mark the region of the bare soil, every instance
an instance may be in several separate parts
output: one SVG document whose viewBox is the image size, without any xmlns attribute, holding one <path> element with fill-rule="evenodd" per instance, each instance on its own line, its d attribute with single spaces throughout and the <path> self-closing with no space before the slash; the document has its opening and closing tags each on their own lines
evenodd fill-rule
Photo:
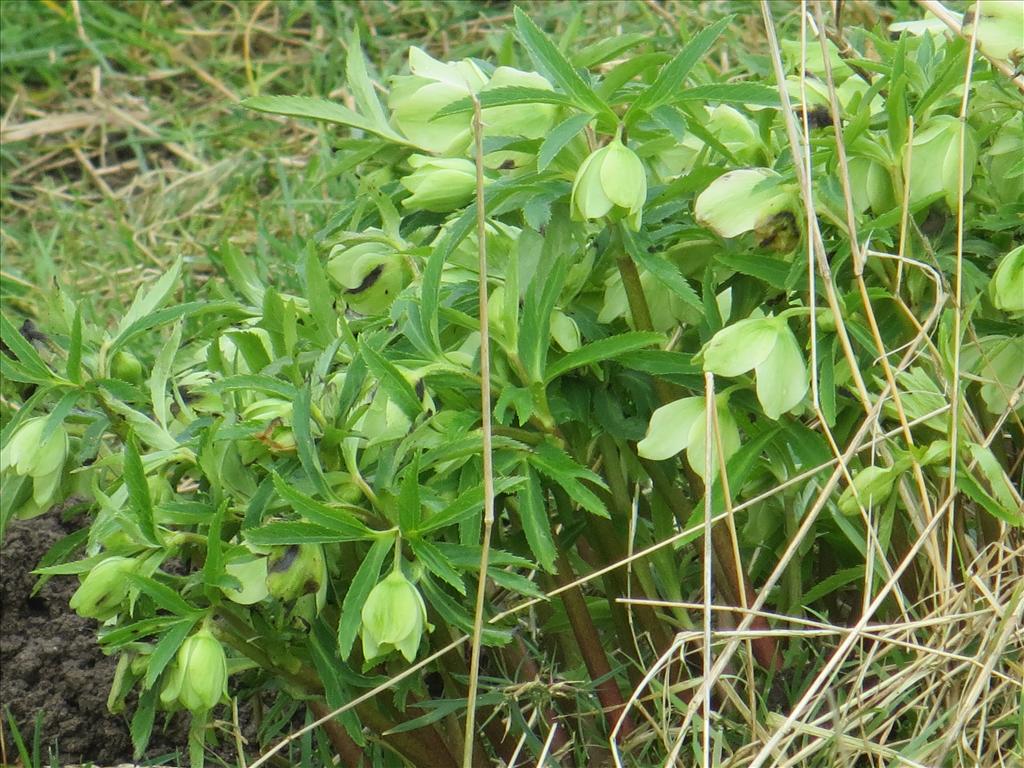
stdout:
<svg viewBox="0 0 1024 768">
<path fill-rule="evenodd" d="M 60 538 L 74 531 L 74 525 L 64 522 L 53 512 L 34 520 L 12 523 L 0 548 L 0 707 L 3 711 L 3 735 L 6 754 L 5 764 L 17 765 L 17 754 L 5 715 L 8 707 L 25 742 L 30 745 L 37 713 L 42 713 L 41 742 L 44 765 L 51 753 L 59 755 L 62 764 L 92 762 L 98 765 L 112 765 L 132 760 L 132 750 L 129 727 L 130 712 L 112 715 L 105 704 L 117 661 L 102 654 L 96 640 L 96 622 L 83 619 L 68 608 L 68 600 L 79 584 L 74 577 L 54 577 L 34 596 L 29 595 L 38 577 L 30 573 L 44 554 Z M 180 764 L 186 762 L 187 723 L 182 716 L 173 717 L 168 728 L 163 730 L 163 718 L 158 714 L 147 757 L 171 755 L 160 763 Z"/>
</svg>

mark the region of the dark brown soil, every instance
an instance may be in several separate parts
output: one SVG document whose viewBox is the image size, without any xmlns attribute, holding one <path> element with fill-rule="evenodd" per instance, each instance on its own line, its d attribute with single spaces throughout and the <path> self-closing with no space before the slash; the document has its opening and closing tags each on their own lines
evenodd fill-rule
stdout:
<svg viewBox="0 0 1024 768">
<path fill-rule="evenodd" d="M 131 760 L 132 750 L 128 719 L 131 713 L 114 715 L 107 711 L 106 701 L 117 660 L 102 655 L 96 640 L 96 622 L 83 619 L 68 608 L 68 600 L 79 584 L 76 578 L 60 577 L 51 579 L 35 597 L 29 597 L 37 578 L 30 573 L 50 546 L 75 529 L 52 513 L 29 521 L 12 523 L 0 548 L 0 709 L 9 708 L 23 737 L 30 746 L 36 715 L 42 713 L 41 741 L 43 764 L 49 764 L 49 750 L 56 750 L 63 764 L 93 761 L 98 765 L 112 765 Z M 180 716 L 172 720 L 171 729 L 161 733 L 162 717 L 158 715 L 147 756 L 165 755 L 176 751 L 186 756 L 187 722 Z M 17 764 L 17 755 L 4 714 L 4 734 L 8 763 Z M 186 757 L 169 759 L 172 764 L 186 763 Z"/>
</svg>

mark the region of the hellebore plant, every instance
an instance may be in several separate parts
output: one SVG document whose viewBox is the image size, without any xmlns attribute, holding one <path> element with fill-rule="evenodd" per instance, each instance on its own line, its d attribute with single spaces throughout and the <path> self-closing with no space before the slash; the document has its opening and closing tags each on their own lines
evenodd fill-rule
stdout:
<svg viewBox="0 0 1024 768">
<path fill-rule="evenodd" d="M 140 757 L 159 718 L 183 708 L 191 714 L 190 758 L 198 766 L 234 702 L 258 701 L 264 715 L 249 756 L 274 750 L 295 724 L 339 711 L 278 758 L 285 763 L 457 768 L 464 735 L 472 764 L 537 764 L 545 753 L 565 766 L 594 764 L 613 745 L 630 765 L 663 764 L 651 723 L 688 721 L 687 701 L 636 689 L 657 664 L 680 692 L 700 684 L 678 646 L 699 620 L 684 601 L 700 600 L 710 571 L 722 628 L 751 623 L 736 656 L 737 681 L 776 697 L 772 682 L 829 654 L 772 630 L 763 616 L 813 615 L 838 624 L 877 595 L 876 562 L 914 562 L 897 584 L 908 599 L 877 604 L 878 621 L 902 620 L 909 606 L 926 605 L 931 583 L 972 583 L 971 557 L 943 558 L 960 570 L 937 578 L 927 552 L 995 551 L 1024 523 L 1013 473 L 1021 461 L 1024 358 L 1021 228 L 1015 198 L 1020 112 L 1009 88 L 979 59 L 965 122 L 960 120 L 966 41 L 858 30 L 856 57 L 829 45 L 851 178 L 840 185 L 836 128 L 805 111 L 828 100 L 824 58 L 808 44 L 815 94 L 796 116 L 782 114 L 780 96 L 793 86 L 741 70 L 714 54 L 733 18 L 695 32 L 671 59 L 633 35 L 582 47 L 571 25 L 559 46 L 519 9 L 500 60 L 441 61 L 414 47 L 402 72 L 376 75 L 354 39 L 344 67 L 346 103 L 292 96 L 252 96 L 245 107 L 342 126 L 321 149 L 329 164 L 295 182 L 308 201 L 280 233 L 268 219 L 253 247 L 208 244 L 219 279 L 188 281 L 181 260 L 145 286 L 114 323 L 95 323 L 87 299 L 64 289 L 48 305 L 45 344 L 0 314 L 0 523 L 50 510 L 82 526 L 48 553 L 39 575 L 81 579 L 70 606 L 95 622 L 104 651 L 120 658 L 109 707 L 130 710 L 133 742 Z M 763 730 L 714 700 L 722 763 L 742 761 Z M 959 503 L 915 559 L 922 500 L 947 498 L 954 468 Z M 810 130 L 795 160 L 808 171 L 813 218 L 808 219 L 786 128 L 806 116 Z M 956 227 L 960 138 L 966 147 L 963 227 Z M 698 531 L 704 511 L 731 518 L 708 527 L 709 571 Z M 929 750 L 930 730 L 914 760 L 937 765 L 948 758 Z M 800 72 L 802 47 L 787 46 L 787 77 Z M 960 400 L 955 423 L 946 396 L 955 390 Z M 840 455 L 849 473 L 829 483 Z M 901 738 L 920 726 L 899 716 Z"/>
</svg>

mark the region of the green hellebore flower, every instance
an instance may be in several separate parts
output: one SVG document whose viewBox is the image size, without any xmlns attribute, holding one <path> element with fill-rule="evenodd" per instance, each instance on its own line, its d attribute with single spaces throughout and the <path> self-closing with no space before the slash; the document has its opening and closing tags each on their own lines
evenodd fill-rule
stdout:
<svg viewBox="0 0 1024 768">
<path fill-rule="evenodd" d="M 129 585 L 126 575 L 135 571 L 139 565 L 135 559 L 118 556 L 112 556 L 97 563 L 84 578 L 81 584 L 69 600 L 69 606 L 81 616 L 104 621 L 114 616 L 127 596 Z"/>
<path fill-rule="evenodd" d="M 221 587 L 226 597 L 236 603 L 244 605 L 251 605 L 262 601 L 269 593 L 267 586 L 267 557 L 257 557 L 234 560 L 226 563 L 225 570 L 228 575 L 238 579 L 241 588 Z"/>
<path fill-rule="evenodd" d="M 802 402 L 809 386 L 807 370 L 800 346 L 785 320 L 780 318 L 750 318 L 733 324 L 721 330 L 709 341 L 704 350 L 704 371 L 723 376 L 737 376 L 753 369 L 755 373 L 757 396 L 766 415 L 773 420 Z"/>
<path fill-rule="evenodd" d="M 574 180 L 571 196 L 571 207 L 575 218 L 589 220 L 604 217 L 615 208 L 623 209 L 628 216 L 628 223 L 634 230 L 639 229 L 643 208 L 647 194 L 646 173 L 643 164 L 637 155 L 617 138 L 590 154 L 581 165 Z"/>
<path fill-rule="evenodd" d="M 527 106 L 514 105 L 484 108 L 482 112 L 485 136 L 518 136 L 533 139 L 545 137 L 553 126 L 557 116 L 558 106 L 551 104 L 538 103 Z M 528 72 L 505 66 L 496 69 L 488 82 L 480 91 L 485 92 L 508 87 L 524 87 L 542 90 L 553 91 L 553 87 L 547 79 L 534 72 Z"/>
<path fill-rule="evenodd" d="M 478 92 L 485 86 L 486 78 L 475 64 L 468 60 L 446 63 L 434 59 L 416 46 L 409 49 L 410 76 L 397 76 L 392 79 L 388 103 L 392 113 L 392 122 L 406 137 L 424 149 L 435 153 L 449 155 L 462 153 L 469 145 L 471 140 L 471 113 L 464 113 L 433 119 L 437 112 L 454 102 Z"/>
<path fill-rule="evenodd" d="M 1010 251 L 1002 260 L 996 270 L 990 284 L 990 291 L 993 303 L 996 307 L 1004 311 L 1013 313 L 1024 312 L 1024 244 Z"/>
<path fill-rule="evenodd" d="M 69 445 L 68 435 L 62 424 L 58 425 L 47 438 L 43 440 L 48 417 L 41 416 L 28 419 L 20 425 L 6 445 L 0 451 L 0 473 L 12 468 L 16 475 L 32 478 L 32 499 L 35 505 L 45 510 L 57 492 L 62 476 Z"/>
<path fill-rule="evenodd" d="M 294 544 L 289 546 L 276 547 L 267 560 L 266 569 L 266 586 L 270 595 L 281 600 L 294 600 L 305 594 L 316 594 L 327 582 L 327 569 L 322 546 L 318 544 Z"/>
<path fill-rule="evenodd" d="M 892 208 L 895 204 L 891 177 L 886 167 L 879 158 L 882 150 L 871 142 L 863 142 L 856 145 L 851 151 L 855 153 L 858 148 L 863 148 L 863 153 L 852 154 L 848 162 L 850 186 L 855 209 L 862 212 L 870 208 L 874 213 L 879 214 Z"/>
<path fill-rule="evenodd" d="M 350 309 L 362 315 L 385 314 L 409 278 L 403 255 L 386 244 L 377 242 L 366 242 L 351 246 L 338 244 L 331 249 L 326 269 L 330 277 L 343 288 L 343 298 Z"/>
<path fill-rule="evenodd" d="M 227 671 L 227 661 L 225 653 L 220 643 L 208 629 L 204 628 L 186 639 L 179 649 L 177 656 L 177 664 L 180 671 L 180 688 L 178 692 L 178 701 L 187 709 L 193 712 L 205 712 L 214 707 L 226 695 Z"/>
<path fill-rule="evenodd" d="M 710 473 L 705 465 L 706 439 L 706 401 L 703 396 L 683 398 L 656 409 L 652 415 L 646 436 L 637 446 L 640 457 L 655 460 L 664 460 L 685 450 L 687 454 L 687 460 L 693 470 L 707 482 L 708 477 L 717 475 L 718 467 L 717 444 L 712 444 L 712 464 Z M 727 396 L 717 396 L 716 401 L 718 424 L 726 462 L 740 448 L 740 440 L 738 426 L 728 407 Z"/>
<path fill-rule="evenodd" d="M 890 467 L 869 466 L 857 473 L 853 478 L 853 483 L 844 490 L 839 499 L 838 503 L 839 511 L 846 515 L 856 514 L 862 506 L 866 508 L 883 502 L 889 497 L 899 469 L 895 465 Z"/>
<path fill-rule="evenodd" d="M 472 161 L 459 158 L 433 158 L 422 155 L 412 155 L 408 161 L 414 172 L 402 178 L 399 182 L 413 194 L 402 202 L 407 210 L 424 210 L 443 213 L 452 211 L 468 203 L 473 197 L 476 187 L 476 167 Z M 485 183 L 490 182 L 485 177 Z"/>
<path fill-rule="evenodd" d="M 910 202 L 912 206 L 925 199 L 940 193 L 951 210 L 956 208 L 958 199 L 960 143 L 961 122 L 955 117 L 950 115 L 937 115 L 921 131 L 915 134 L 912 144 L 910 183 Z M 967 125 L 964 141 L 964 194 L 971 188 L 973 174 L 977 159 L 977 143 L 972 129 Z"/>
<path fill-rule="evenodd" d="M 749 231 L 763 228 L 783 212 L 792 210 L 796 201 L 791 190 L 781 184 L 782 177 L 776 172 L 766 168 L 747 168 L 728 172 L 711 183 L 696 199 L 694 211 L 698 223 L 709 228 L 721 237 L 732 238 Z"/>
<path fill-rule="evenodd" d="M 550 329 L 551 335 L 558 347 L 565 352 L 571 352 L 579 348 L 581 343 L 580 331 L 575 321 L 560 310 L 555 309 L 551 314 Z"/>
<path fill-rule="evenodd" d="M 364 659 L 368 662 L 397 649 L 407 661 L 411 662 L 415 659 L 425 626 L 429 628 L 425 603 L 419 592 L 400 570 L 394 570 L 372 589 L 363 606 L 361 614 L 361 634 Z"/>
<path fill-rule="evenodd" d="M 978 4 L 979 16 L 977 20 L 977 44 L 984 53 L 996 58 L 1017 60 L 1024 55 L 1024 4 L 1016 0 L 982 0 Z M 975 27 L 975 20 L 971 18 L 964 24 L 963 32 L 966 36 L 972 34 Z"/>
</svg>

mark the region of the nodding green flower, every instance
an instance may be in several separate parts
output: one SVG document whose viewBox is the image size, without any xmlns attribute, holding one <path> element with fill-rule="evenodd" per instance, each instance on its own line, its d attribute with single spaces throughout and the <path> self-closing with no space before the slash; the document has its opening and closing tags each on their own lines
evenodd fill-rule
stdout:
<svg viewBox="0 0 1024 768">
<path fill-rule="evenodd" d="M 577 172 L 572 188 L 571 207 L 575 218 L 587 220 L 601 218 L 613 212 L 627 215 L 630 228 L 639 229 L 647 191 L 646 172 L 640 158 L 617 137 L 612 142 L 590 154 L 584 161 Z"/>
<path fill-rule="evenodd" d="M 1024 312 L 1024 244 L 1010 251 L 1002 260 L 996 270 L 990 284 L 990 292 L 994 305 L 1003 311 L 1013 313 Z"/>
<path fill-rule="evenodd" d="M 220 643 L 206 627 L 186 639 L 180 647 L 176 658 L 177 672 L 168 692 L 169 697 L 177 686 L 177 697 L 182 706 L 193 712 L 205 712 L 216 706 L 227 693 L 226 686 L 228 676 L 226 655 Z M 165 696 L 162 690 L 161 699 Z"/>
<path fill-rule="evenodd" d="M 978 4 L 979 16 L 975 19 L 972 12 L 965 20 L 962 33 L 969 36 L 977 28 L 977 44 L 984 53 L 995 58 L 1018 60 L 1024 55 L 1024 4 L 1017 0 L 982 0 Z"/>
<path fill-rule="evenodd" d="M 231 587 L 221 587 L 224 594 L 233 602 L 244 605 L 250 605 L 262 601 L 269 593 L 267 586 L 267 557 L 245 557 L 226 563 L 225 570 L 228 575 L 238 579 L 240 585 L 238 589 Z"/>
<path fill-rule="evenodd" d="M 425 150 L 444 155 L 460 154 L 469 146 L 471 139 L 471 113 L 462 113 L 434 119 L 434 115 L 443 108 L 482 89 L 486 82 L 486 77 L 473 62 L 467 60 L 449 63 L 439 62 L 419 48 L 413 46 L 409 51 L 409 67 L 411 75 L 393 77 L 388 101 L 392 114 L 392 122 L 406 137 Z"/>
<path fill-rule="evenodd" d="M 385 243 L 375 242 L 367 242 L 349 246 L 339 243 L 331 249 L 326 269 L 327 273 L 343 290 L 342 296 L 348 308 L 362 315 L 375 315 L 387 312 L 395 298 L 408 281 L 409 277 L 404 257 L 397 251 Z"/>
<path fill-rule="evenodd" d="M 913 138 L 912 148 L 909 198 L 911 206 L 940 193 L 951 210 L 956 208 L 959 194 L 960 154 L 961 122 L 952 115 L 939 115 L 932 118 Z M 964 175 L 963 190 L 965 194 L 971 188 L 973 174 L 977 159 L 977 145 L 972 128 L 966 125 L 966 133 L 964 137 L 963 170 Z"/>
<path fill-rule="evenodd" d="M 135 571 L 139 565 L 135 559 L 112 555 L 93 566 L 69 601 L 69 606 L 81 616 L 104 621 L 115 615 L 128 594 L 129 583 L 126 575 Z"/>
<path fill-rule="evenodd" d="M 48 416 L 32 417 L 20 425 L 6 445 L 0 451 L 0 473 L 12 468 L 14 475 L 32 478 L 32 500 L 37 507 L 45 511 L 56 495 L 62 476 L 69 445 L 68 435 L 62 424 L 58 425 L 44 441 Z"/>
<path fill-rule="evenodd" d="M 293 402 L 281 398 L 267 397 L 253 402 L 243 410 L 243 419 L 262 422 L 266 423 L 266 427 L 254 435 L 255 439 L 261 443 L 273 453 L 287 453 L 296 450 L 296 441 L 292 427 Z"/>
<path fill-rule="evenodd" d="M 558 112 L 558 105 L 539 103 L 526 106 L 516 105 L 489 107 L 482 110 L 484 134 L 488 136 L 519 136 L 532 139 L 544 138 L 553 126 Z M 528 72 L 502 65 L 496 69 L 487 83 L 480 91 L 484 92 L 509 87 L 524 87 L 552 91 L 553 87 L 547 79 L 534 72 Z"/>
<path fill-rule="evenodd" d="M 797 406 L 803 399 L 809 386 L 808 375 L 802 351 L 785 318 L 768 318 L 744 319 L 719 331 L 703 349 L 704 371 L 723 376 L 738 376 L 751 370 L 755 372 L 757 397 L 766 415 L 773 420 Z"/>
<path fill-rule="evenodd" d="M 418 590 L 400 570 L 396 569 L 374 587 L 368 596 L 361 613 L 361 634 L 364 659 L 368 662 L 397 649 L 407 661 L 411 662 L 415 659 L 425 627 L 429 628 L 425 604 Z"/>
<path fill-rule="evenodd" d="M 750 231 L 767 229 L 769 225 L 794 208 L 796 200 L 790 187 L 782 184 L 782 176 L 768 168 L 746 168 L 728 172 L 711 183 L 696 199 L 694 210 L 698 223 L 709 228 L 723 238 L 733 238 Z"/>
<path fill-rule="evenodd" d="M 413 194 L 402 202 L 407 210 L 424 210 L 443 213 L 454 210 L 468 203 L 473 197 L 476 187 L 476 167 L 472 161 L 459 158 L 433 158 L 422 155 L 412 155 L 408 161 L 414 172 L 401 179 L 401 184 Z M 490 182 L 485 177 L 485 183 Z"/>
<path fill-rule="evenodd" d="M 707 441 L 706 400 L 702 395 L 680 399 L 656 409 L 652 415 L 646 436 L 637 446 L 639 455 L 644 458 L 654 460 L 665 460 L 685 450 L 688 462 L 692 469 L 706 481 L 717 475 L 719 466 L 717 440 L 712 443 L 712 461 L 710 469 L 705 465 Z M 740 448 L 740 437 L 737 424 L 728 407 L 728 399 L 725 394 L 716 397 L 717 420 L 725 461 L 729 459 Z"/>
<path fill-rule="evenodd" d="M 327 569 L 323 549 L 320 544 L 295 544 L 286 546 L 276 547 L 267 560 L 266 569 L 266 585 L 270 595 L 281 600 L 294 600 L 305 594 L 317 594 L 326 583 Z"/>
</svg>

